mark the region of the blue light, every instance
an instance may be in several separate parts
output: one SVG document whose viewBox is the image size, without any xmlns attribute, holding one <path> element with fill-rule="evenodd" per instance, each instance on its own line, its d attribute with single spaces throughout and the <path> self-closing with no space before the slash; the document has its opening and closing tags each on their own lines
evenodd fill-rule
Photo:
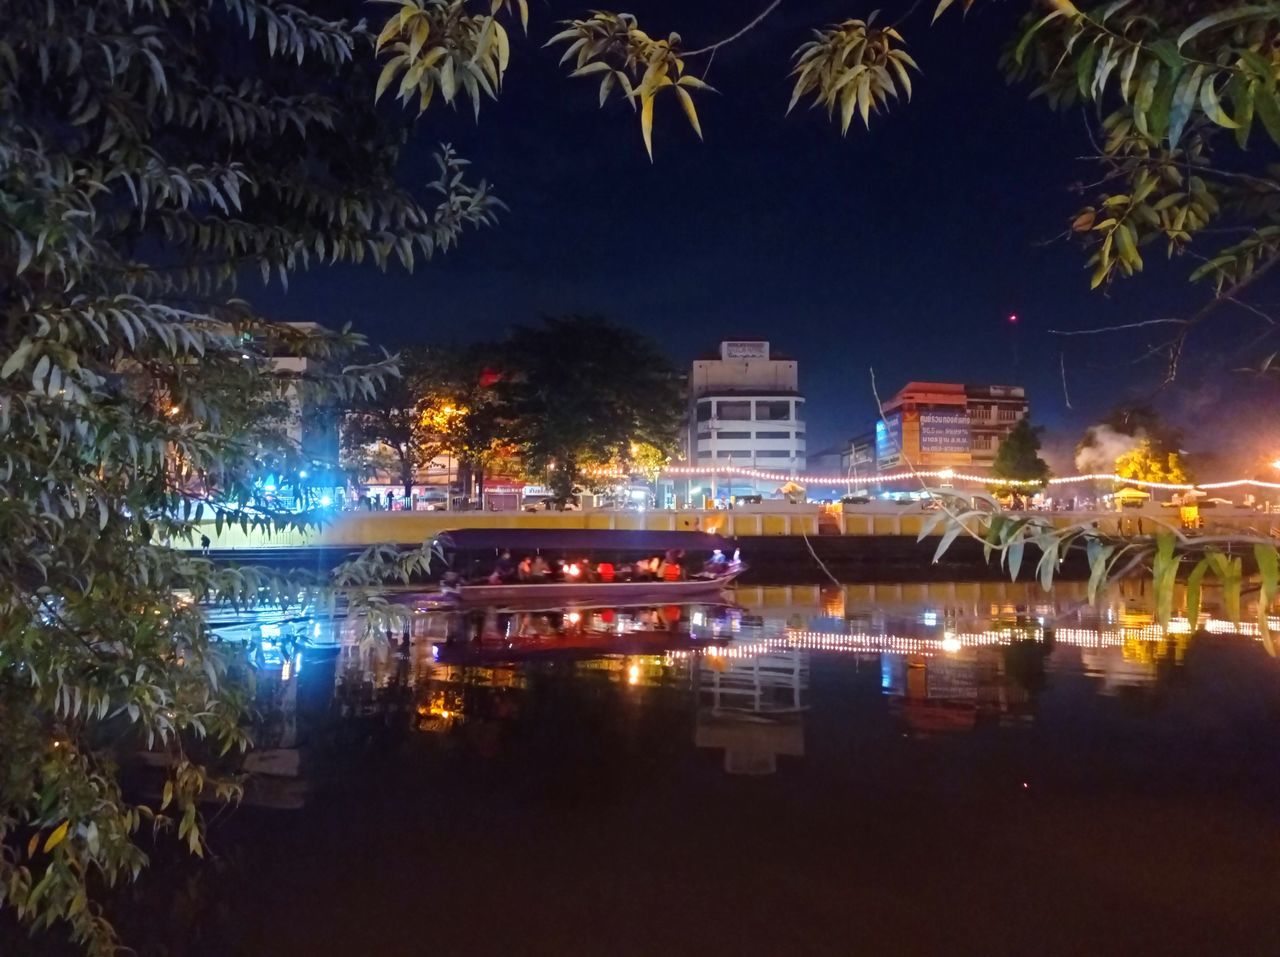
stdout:
<svg viewBox="0 0 1280 957">
<path fill-rule="evenodd" d="M 321 497 L 320 502 L 321 507 L 328 507 L 332 505 L 332 501 L 331 497 L 326 495 Z"/>
</svg>

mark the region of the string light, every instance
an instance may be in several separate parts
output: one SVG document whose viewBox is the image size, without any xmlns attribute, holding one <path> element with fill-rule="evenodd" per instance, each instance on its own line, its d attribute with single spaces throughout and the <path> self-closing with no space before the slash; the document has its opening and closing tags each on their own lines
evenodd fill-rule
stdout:
<svg viewBox="0 0 1280 957">
<path fill-rule="evenodd" d="M 1247 487 L 1280 491 L 1280 483 L 1248 479 L 1196 484 L 1156 482 L 1130 478 L 1111 473 L 1092 473 L 1049 478 L 1047 482 L 1006 479 L 959 472 L 949 468 L 944 469 L 907 471 L 862 477 L 858 485 L 891 484 L 929 479 L 978 484 L 1020 487 L 1056 486 L 1092 482 L 1108 482 L 1169 491 L 1214 490 Z M 846 475 L 794 474 L 737 466 L 667 466 L 658 473 L 665 477 L 747 477 L 772 482 L 794 481 L 814 485 L 848 485 L 850 477 Z M 629 473 L 622 469 L 597 467 L 585 470 L 586 474 L 597 477 L 626 478 Z"/>
</svg>

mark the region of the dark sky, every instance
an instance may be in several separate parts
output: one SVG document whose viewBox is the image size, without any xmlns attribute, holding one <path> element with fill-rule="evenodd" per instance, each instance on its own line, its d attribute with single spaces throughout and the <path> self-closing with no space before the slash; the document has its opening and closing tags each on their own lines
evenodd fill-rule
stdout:
<svg viewBox="0 0 1280 957">
<path fill-rule="evenodd" d="M 542 43 L 560 18 L 584 13 L 586 4 L 532 1 L 531 38 L 516 38 L 501 102 L 485 102 L 477 125 L 468 106 L 453 113 L 436 105 L 421 119 L 406 175 L 415 183 L 430 179 L 429 148 L 445 139 L 470 158 L 510 207 L 498 228 L 467 235 L 461 248 L 408 274 L 353 268 L 325 269 L 293 280 L 288 296 L 256 295 L 280 317 L 353 325 L 386 346 L 499 337 L 506 326 L 548 313 L 594 312 L 641 329 L 659 340 L 681 365 L 726 337 L 761 336 L 798 359 L 808 406 L 810 453 L 868 427 L 874 412 L 870 368 L 885 399 L 908 379 L 1026 384 L 1034 419 L 1072 441 L 1112 403 L 1149 386 L 1155 373 L 1129 364 L 1140 340 L 1094 337 L 1065 342 L 1067 383 L 1074 409 L 1066 409 L 1059 364 L 1065 341 L 1047 334 L 1053 328 L 1085 328 L 1188 311 L 1199 300 L 1185 281 L 1186 267 L 1154 268 L 1106 296 L 1089 291 L 1081 250 L 1054 239 L 1079 203 L 1066 187 L 1092 172 L 1075 158 L 1089 149 L 1081 114 L 1053 115 L 1024 88 L 1007 88 L 995 61 L 1023 3 L 981 2 L 966 20 L 952 12 L 930 29 L 928 3 L 902 27 L 910 51 L 923 68 L 911 103 L 873 119 L 870 134 L 855 122 L 844 140 L 823 112 L 799 108 L 785 119 L 790 54 L 812 27 L 851 14 L 847 2 L 790 2 L 742 41 L 718 52 L 707 79 L 722 92 L 697 97 L 706 143 L 698 143 L 674 99 L 656 104 L 654 164 L 645 155 L 635 114 L 618 98 L 600 111 L 592 79 L 570 79 Z M 652 35 L 678 30 L 691 48 L 728 35 L 766 3 L 636 2 L 624 5 Z M 1017 313 L 1017 365 L 1008 314 Z M 890 15 L 907 4 L 884 4 Z"/>
</svg>

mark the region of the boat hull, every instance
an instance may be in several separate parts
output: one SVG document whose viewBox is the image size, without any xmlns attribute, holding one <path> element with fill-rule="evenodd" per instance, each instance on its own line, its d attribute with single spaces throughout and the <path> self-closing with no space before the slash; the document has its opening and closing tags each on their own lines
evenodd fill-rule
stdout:
<svg viewBox="0 0 1280 957">
<path fill-rule="evenodd" d="M 687 603 L 692 601 L 718 598 L 744 569 L 736 569 L 726 574 L 712 578 L 674 581 L 594 583 L 576 582 L 464 585 L 454 592 L 442 592 L 432 596 L 433 602 L 441 606 L 488 606 L 512 603 L 579 604 L 586 602 L 599 606 L 616 605 L 654 605 Z"/>
</svg>

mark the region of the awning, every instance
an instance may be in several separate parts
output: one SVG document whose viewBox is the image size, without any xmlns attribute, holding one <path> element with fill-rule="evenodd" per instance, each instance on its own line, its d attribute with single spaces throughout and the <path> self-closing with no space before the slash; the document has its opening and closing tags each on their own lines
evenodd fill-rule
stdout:
<svg viewBox="0 0 1280 957">
<path fill-rule="evenodd" d="M 673 549 L 706 553 L 718 548 L 727 553 L 736 547 L 734 541 L 714 534 L 692 531 L 613 530 L 605 529 L 486 528 L 447 530 L 436 535 L 435 543 L 445 550 L 472 551 L 507 549 L 528 553 L 543 549 L 556 551 L 577 550 L 658 554 Z"/>
</svg>

